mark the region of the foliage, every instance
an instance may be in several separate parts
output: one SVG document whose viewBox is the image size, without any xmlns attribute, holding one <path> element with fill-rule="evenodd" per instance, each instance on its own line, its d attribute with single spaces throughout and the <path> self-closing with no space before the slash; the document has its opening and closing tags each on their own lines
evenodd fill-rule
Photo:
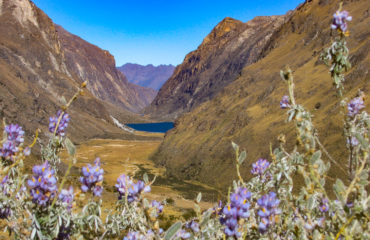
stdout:
<svg viewBox="0 0 370 240">
<path fill-rule="evenodd" d="M 279 107 L 287 110 L 287 122 L 293 122 L 297 132 L 297 143 L 293 150 L 288 152 L 285 147 L 285 136 L 279 136 L 280 146 L 271 151 L 271 160 L 260 159 L 253 164 L 251 172 L 255 177 L 246 182 L 239 173 L 239 166 L 248 158 L 245 151 L 240 152 L 239 145 L 232 143 L 236 153 L 236 167 L 238 179 L 229 190 L 227 203 L 222 202 L 210 209 L 202 211 L 199 205 L 203 196 L 199 194 L 195 201 L 195 217 L 187 222 L 178 221 L 165 231 L 160 228 L 159 219 L 163 209 L 162 203 L 145 199 L 142 194 L 149 192 L 151 183 L 145 174 L 142 180 L 135 182 L 130 176 L 122 175 L 116 180 L 117 200 L 115 209 L 111 209 L 103 222 L 101 209 L 102 203 L 100 196 L 104 190 L 102 184 L 104 173 L 99 158 L 95 160 L 94 165 L 90 164 L 82 168 L 81 191 L 74 191 L 73 187 L 63 188 L 65 181 L 70 169 L 75 162 L 75 145 L 65 136 L 70 118 L 66 111 L 87 84 L 85 83 L 56 116 L 50 118 L 49 130 L 52 134 L 49 143 L 42 150 L 42 164 L 32 167 L 33 176 L 25 175 L 23 161 L 29 154 L 37 138 L 38 130 L 33 144 L 24 147 L 24 132 L 20 126 L 13 124 L 4 124 L 4 134 L 0 151 L 1 162 L 0 167 L 0 219 L 5 222 L 5 230 L 15 239 L 162 239 L 335 239 L 370 239 L 369 208 L 369 199 L 367 191 L 369 184 L 369 141 L 370 117 L 364 110 L 364 95 L 361 91 L 352 101 L 342 98 L 344 87 L 344 74 L 350 67 L 345 39 L 348 35 L 347 22 L 351 20 L 347 12 L 340 10 L 334 15 L 332 28 L 338 30 L 338 36 L 333 44 L 322 56 L 331 67 L 330 71 L 344 110 L 347 105 L 347 112 L 344 116 L 344 132 L 349 155 L 349 178 L 348 185 L 338 178 L 332 186 L 326 185 L 326 175 L 332 163 L 338 165 L 320 142 L 309 111 L 295 101 L 293 74 L 288 67 L 281 72 L 281 77 L 287 83 L 289 94 L 283 97 Z M 59 154 L 62 148 L 66 148 L 70 156 L 70 162 L 65 176 L 60 176 L 57 166 L 60 161 Z M 293 194 L 294 183 L 293 179 L 298 173 L 305 182 L 298 194 Z M 328 195 L 329 188 L 333 188 L 334 198 Z M 85 196 L 92 191 L 92 196 L 86 203 Z M 79 210 L 75 205 L 84 205 Z"/>
</svg>

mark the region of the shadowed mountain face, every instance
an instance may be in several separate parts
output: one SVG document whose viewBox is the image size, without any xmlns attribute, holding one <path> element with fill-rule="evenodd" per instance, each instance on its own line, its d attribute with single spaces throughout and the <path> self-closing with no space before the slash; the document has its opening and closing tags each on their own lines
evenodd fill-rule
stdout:
<svg viewBox="0 0 370 240">
<path fill-rule="evenodd" d="M 171 65 L 164 65 L 154 66 L 151 64 L 145 66 L 137 64 L 127 63 L 117 68 L 127 77 L 128 81 L 137 85 L 145 87 L 154 89 L 154 90 L 158 91 L 161 87 L 169 78 L 174 72 L 175 66 Z"/>
<path fill-rule="evenodd" d="M 85 41 L 79 37 L 68 32 L 60 26 L 55 26 L 60 40 L 62 49 L 65 54 L 67 68 L 68 68 L 75 79 L 86 80 L 90 81 L 88 89 L 98 98 L 127 109 L 131 111 L 137 112 L 151 103 L 156 94 L 155 90 L 135 85 L 128 82 L 124 74 L 117 70 L 115 66 L 115 59 L 109 52 L 101 49 L 100 48 Z"/>
<path fill-rule="evenodd" d="M 277 136 L 281 133 L 287 134 L 288 149 L 292 149 L 296 139 L 292 124 L 285 123 L 286 111 L 279 108 L 279 100 L 288 93 L 286 84 L 280 78 L 279 71 L 288 64 L 294 71 L 297 101 L 313 113 L 313 120 L 323 144 L 337 162 L 345 166 L 347 162 L 347 153 L 343 148 L 345 141 L 342 135 L 343 116 L 339 112 L 339 100 L 336 96 L 327 67 L 318 58 L 322 50 L 331 44 L 330 29 L 333 14 L 338 8 L 337 1 L 308 1 L 295 10 L 287 21 L 271 35 L 260 54 L 261 59 L 244 67 L 239 77 L 213 98 L 176 120 L 174 129 L 168 132 L 158 151 L 153 158 L 157 164 L 166 166 L 168 173 L 181 179 L 193 179 L 222 188 L 227 187 L 235 177 L 235 161 L 231 141 L 238 143 L 247 153 L 247 159 L 241 167 L 241 173 L 247 180 L 250 176 L 251 164 L 259 158 L 270 159 L 269 144 L 274 148 L 278 145 Z M 345 1 L 343 6 L 353 17 L 353 21 L 348 24 L 351 34 L 348 40 L 350 51 L 350 60 L 353 67 L 346 77 L 345 87 L 347 91 L 345 97 L 352 98 L 356 95 L 357 90 L 362 89 L 367 96 L 370 90 L 369 77 L 370 58 L 369 54 L 370 44 L 369 18 L 370 7 L 367 0 Z M 346 174 L 333 166 L 329 175 L 334 179 L 338 177 L 345 178 Z M 175 93 L 177 89 L 182 89 L 182 81 L 172 87 Z M 187 74 L 191 76 L 198 68 L 189 68 Z M 174 78 L 171 78 L 162 89 L 166 89 Z M 176 69 L 174 77 L 181 70 L 183 65 Z M 154 105 L 159 101 L 159 96 L 153 103 Z M 367 111 L 370 105 L 367 100 Z M 187 58 L 194 55 L 190 53 Z"/>
<path fill-rule="evenodd" d="M 230 18 L 226 18 L 218 24 L 204 40 L 198 49 L 188 54 L 181 65 L 177 66 L 171 78 L 163 85 L 158 94 L 150 106 L 144 110 L 148 113 L 157 118 L 170 119 L 174 119 L 184 112 L 188 112 L 206 101 L 211 99 L 227 85 L 236 79 L 239 75 L 243 67 L 256 61 L 262 50 L 274 31 L 282 24 L 285 18 L 284 16 L 274 16 L 270 17 L 258 17 L 246 23 Z"/>
<path fill-rule="evenodd" d="M 128 84 L 124 76 L 117 72 L 117 76 L 112 74 L 115 70 L 113 57 L 108 53 L 91 45 L 87 46 L 95 50 L 84 52 L 84 42 L 72 40 L 68 42 L 58 34 L 52 20 L 29 0 L 0 0 L 0 118 L 4 117 L 8 123 L 18 123 L 26 129 L 27 135 L 31 135 L 38 127 L 43 130 L 42 136 L 48 133 L 47 128 L 50 116 L 55 115 L 57 110 L 63 105 L 62 95 L 68 100 L 76 91 L 78 86 L 85 80 L 90 80 L 90 85 L 83 96 L 79 97 L 68 111 L 71 116 L 71 126 L 67 129 L 74 141 L 80 141 L 92 137 L 115 136 L 119 134 L 124 137 L 124 133 L 113 125 L 110 115 L 114 113 L 120 121 L 138 121 L 137 117 L 122 108 L 123 105 L 128 109 L 138 109 L 144 106 L 144 103 L 139 103 L 140 94 L 136 92 L 130 93 L 132 98 L 124 99 L 119 96 L 114 96 L 122 103 L 120 108 L 112 105 L 115 99 L 108 99 L 108 93 L 125 93 L 123 84 Z M 86 73 L 87 67 L 96 68 L 94 72 L 97 76 L 106 75 L 106 79 L 101 77 L 100 82 Z M 81 66 L 81 73 L 88 76 L 77 76 L 76 70 L 71 62 L 75 60 L 74 64 Z M 77 44 L 83 44 L 77 49 L 73 49 L 77 52 L 74 56 L 68 50 L 73 48 Z M 100 64 L 108 69 L 101 72 Z M 95 61 L 97 57 L 102 57 L 100 62 Z M 100 99 L 108 100 L 112 103 L 105 102 Z"/>
</svg>

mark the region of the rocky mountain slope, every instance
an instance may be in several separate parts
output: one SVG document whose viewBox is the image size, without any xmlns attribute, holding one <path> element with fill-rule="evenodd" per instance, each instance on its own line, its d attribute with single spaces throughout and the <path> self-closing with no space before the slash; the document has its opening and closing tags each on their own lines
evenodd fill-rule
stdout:
<svg viewBox="0 0 370 240">
<path fill-rule="evenodd" d="M 77 77 L 67 58 L 70 54 L 65 52 L 65 46 L 66 42 L 62 43 L 52 20 L 29 0 L 0 0 L 0 117 L 5 119 L 7 123 L 18 123 L 24 127 L 28 135 L 32 135 L 37 128 L 41 128 L 43 132 L 41 136 L 45 136 L 49 119 L 63 104 L 62 95 L 68 100 L 76 91 L 78 87 L 85 79 Z M 130 137 L 130 135 L 125 133 L 114 126 L 110 116 L 114 112 L 116 118 L 123 122 L 128 121 L 139 121 L 137 116 L 111 104 L 95 97 L 100 91 L 96 85 L 95 79 L 91 78 L 92 87 L 88 87 L 92 91 L 86 90 L 85 95 L 77 99 L 68 111 L 71 116 L 71 124 L 68 131 L 74 141 L 79 141 L 93 137 L 113 136 Z M 110 64 L 114 65 L 114 61 L 109 54 L 96 50 L 93 54 L 105 55 L 109 59 L 108 63 L 87 62 L 79 63 L 83 67 L 96 64 Z M 108 81 L 103 87 L 107 87 L 109 91 L 117 91 L 110 88 Z M 129 106 L 134 106 L 136 102 L 131 102 L 127 99 Z"/>
<path fill-rule="evenodd" d="M 169 78 L 174 73 L 175 66 L 171 65 L 164 65 L 154 66 L 151 64 L 145 66 L 137 64 L 127 63 L 117 68 L 127 77 L 128 81 L 137 85 L 145 87 L 154 89 L 154 90 L 158 91 L 161 87 Z"/>
<path fill-rule="evenodd" d="M 145 111 L 153 116 L 158 118 L 171 119 L 175 118 L 184 112 L 190 111 L 204 102 L 211 99 L 227 85 L 238 77 L 243 67 L 256 61 L 262 50 L 274 31 L 282 24 L 285 18 L 284 16 L 273 16 L 269 17 L 258 17 L 246 23 L 227 17 L 219 23 L 203 41 L 198 49 L 188 54 L 185 58 L 182 64 L 176 67 L 174 73 L 169 80 L 165 83 L 152 103 Z"/>
<path fill-rule="evenodd" d="M 288 143 L 295 143 L 295 135 L 292 125 L 285 123 L 286 111 L 280 109 L 279 102 L 282 96 L 287 94 L 287 89 L 278 72 L 288 64 L 294 71 L 297 100 L 314 114 L 314 125 L 318 128 L 323 144 L 337 161 L 345 167 L 347 160 L 347 153 L 340 146 L 344 146 L 345 140 L 342 135 L 343 116 L 339 114 L 339 105 L 328 69 L 318 58 L 322 50 L 331 43 L 331 31 L 330 26 L 333 14 L 338 8 L 337 1 L 314 0 L 309 1 L 297 8 L 286 22 L 272 34 L 271 38 L 260 53 L 261 59 L 244 67 L 239 77 L 220 92 L 217 96 L 201 105 L 189 113 L 185 114 L 175 122 L 175 128 L 167 133 L 163 143 L 153 158 L 158 164 L 166 166 L 168 173 L 181 179 L 194 179 L 221 188 L 228 187 L 235 175 L 235 162 L 231 141 L 238 143 L 246 151 L 248 156 L 241 169 L 242 174 L 247 180 L 250 176 L 251 164 L 259 158 L 269 158 L 269 143 L 274 148 L 278 145 L 277 136 L 281 133 L 286 133 Z M 367 96 L 370 92 L 369 75 L 370 58 L 369 54 L 370 46 L 370 6 L 366 0 L 357 0 L 353 1 L 345 1 L 343 6 L 353 17 L 353 21 L 348 24 L 351 34 L 348 40 L 350 51 L 350 60 L 353 66 L 346 78 L 345 88 L 347 89 L 346 97 L 353 98 L 359 89 L 363 90 Z M 332 166 L 328 180 L 338 177 L 345 178 L 346 173 Z M 191 68 L 186 73 L 190 76 L 199 68 Z M 178 86 L 174 85 L 171 89 L 182 89 L 181 82 Z M 172 81 L 169 81 L 163 89 L 169 88 Z M 183 65 L 176 69 L 175 74 L 181 71 Z M 367 110 L 369 110 L 370 103 L 366 100 Z M 154 105 L 158 102 L 159 98 L 155 98 Z M 225 58 L 227 64 L 230 60 Z"/>
<path fill-rule="evenodd" d="M 66 61 L 66 65 L 73 78 L 78 79 L 81 81 L 88 80 L 89 82 L 89 89 L 93 95 L 100 99 L 122 107 L 132 111 L 137 112 L 151 103 L 157 93 L 152 89 L 139 86 L 128 81 L 124 74 L 117 70 L 115 64 L 115 59 L 109 52 L 87 42 L 79 37 L 68 32 L 60 26 L 56 25 L 56 29 Z"/>
</svg>

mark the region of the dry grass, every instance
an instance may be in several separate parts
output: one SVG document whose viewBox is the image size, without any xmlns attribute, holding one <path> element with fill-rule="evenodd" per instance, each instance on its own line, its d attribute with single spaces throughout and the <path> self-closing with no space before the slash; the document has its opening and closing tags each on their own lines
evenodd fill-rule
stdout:
<svg viewBox="0 0 370 240">
<path fill-rule="evenodd" d="M 161 201 L 171 199 L 172 203 L 165 208 L 165 215 L 172 216 L 177 218 L 192 209 L 194 205 L 193 201 L 182 197 L 186 193 L 177 190 L 169 180 L 169 185 L 166 185 L 166 180 L 165 169 L 160 167 L 156 167 L 153 162 L 149 160 L 149 157 L 157 148 L 162 141 L 149 141 L 102 139 L 93 139 L 78 146 L 76 155 L 77 163 L 73 168 L 68 179 L 74 185 L 76 189 L 79 187 L 78 178 L 81 168 L 89 163 L 92 163 L 97 156 L 101 158 L 102 167 L 105 171 L 103 184 L 104 188 L 102 199 L 103 199 L 103 209 L 113 209 L 118 195 L 114 190 L 114 186 L 118 177 L 122 174 L 133 176 L 138 175 L 139 171 L 144 171 L 151 176 L 156 175 L 161 179 L 160 183 L 152 185 L 152 191 L 144 196 L 150 200 L 156 200 Z M 188 182 L 184 185 L 190 185 L 196 188 L 203 189 L 207 187 L 198 183 Z M 204 209 L 210 207 L 214 204 L 210 202 L 202 202 L 200 206 Z M 62 154 L 64 164 L 68 162 L 67 155 L 64 151 Z M 153 134 L 159 137 L 160 134 Z M 150 135 L 150 133 L 145 133 L 145 135 Z"/>
</svg>

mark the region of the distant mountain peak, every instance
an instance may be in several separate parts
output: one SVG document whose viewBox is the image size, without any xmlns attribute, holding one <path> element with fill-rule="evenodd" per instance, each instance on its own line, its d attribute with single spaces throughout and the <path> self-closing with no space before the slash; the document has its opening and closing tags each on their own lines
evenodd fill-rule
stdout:
<svg viewBox="0 0 370 240">
<path fill-rule="evenodd" d="M 234 19 L 230 17 L 226 17 L 219 23 L 216 26 L 204 39 L 202 44 L 200 45 L 212 44 L 218 42 L 220 38 L 224 37 L 227 33 L 232 32 L 239 32 L 244 23 L 238 20 Z"/>
<path fill-rule="evenodd" d="M 159 90 L 164 83 L 172 74 L 175 68 L 172 64 L 166 65 L 163 64 L 156 66 L 152 64 L 143 65 L 130 63 L 127 63 L 118 68 L 118 70 L 125 74 L 129 82 L 136 84 L 140 86 L 151 88 L 155 90 Z"/>
</svg>

